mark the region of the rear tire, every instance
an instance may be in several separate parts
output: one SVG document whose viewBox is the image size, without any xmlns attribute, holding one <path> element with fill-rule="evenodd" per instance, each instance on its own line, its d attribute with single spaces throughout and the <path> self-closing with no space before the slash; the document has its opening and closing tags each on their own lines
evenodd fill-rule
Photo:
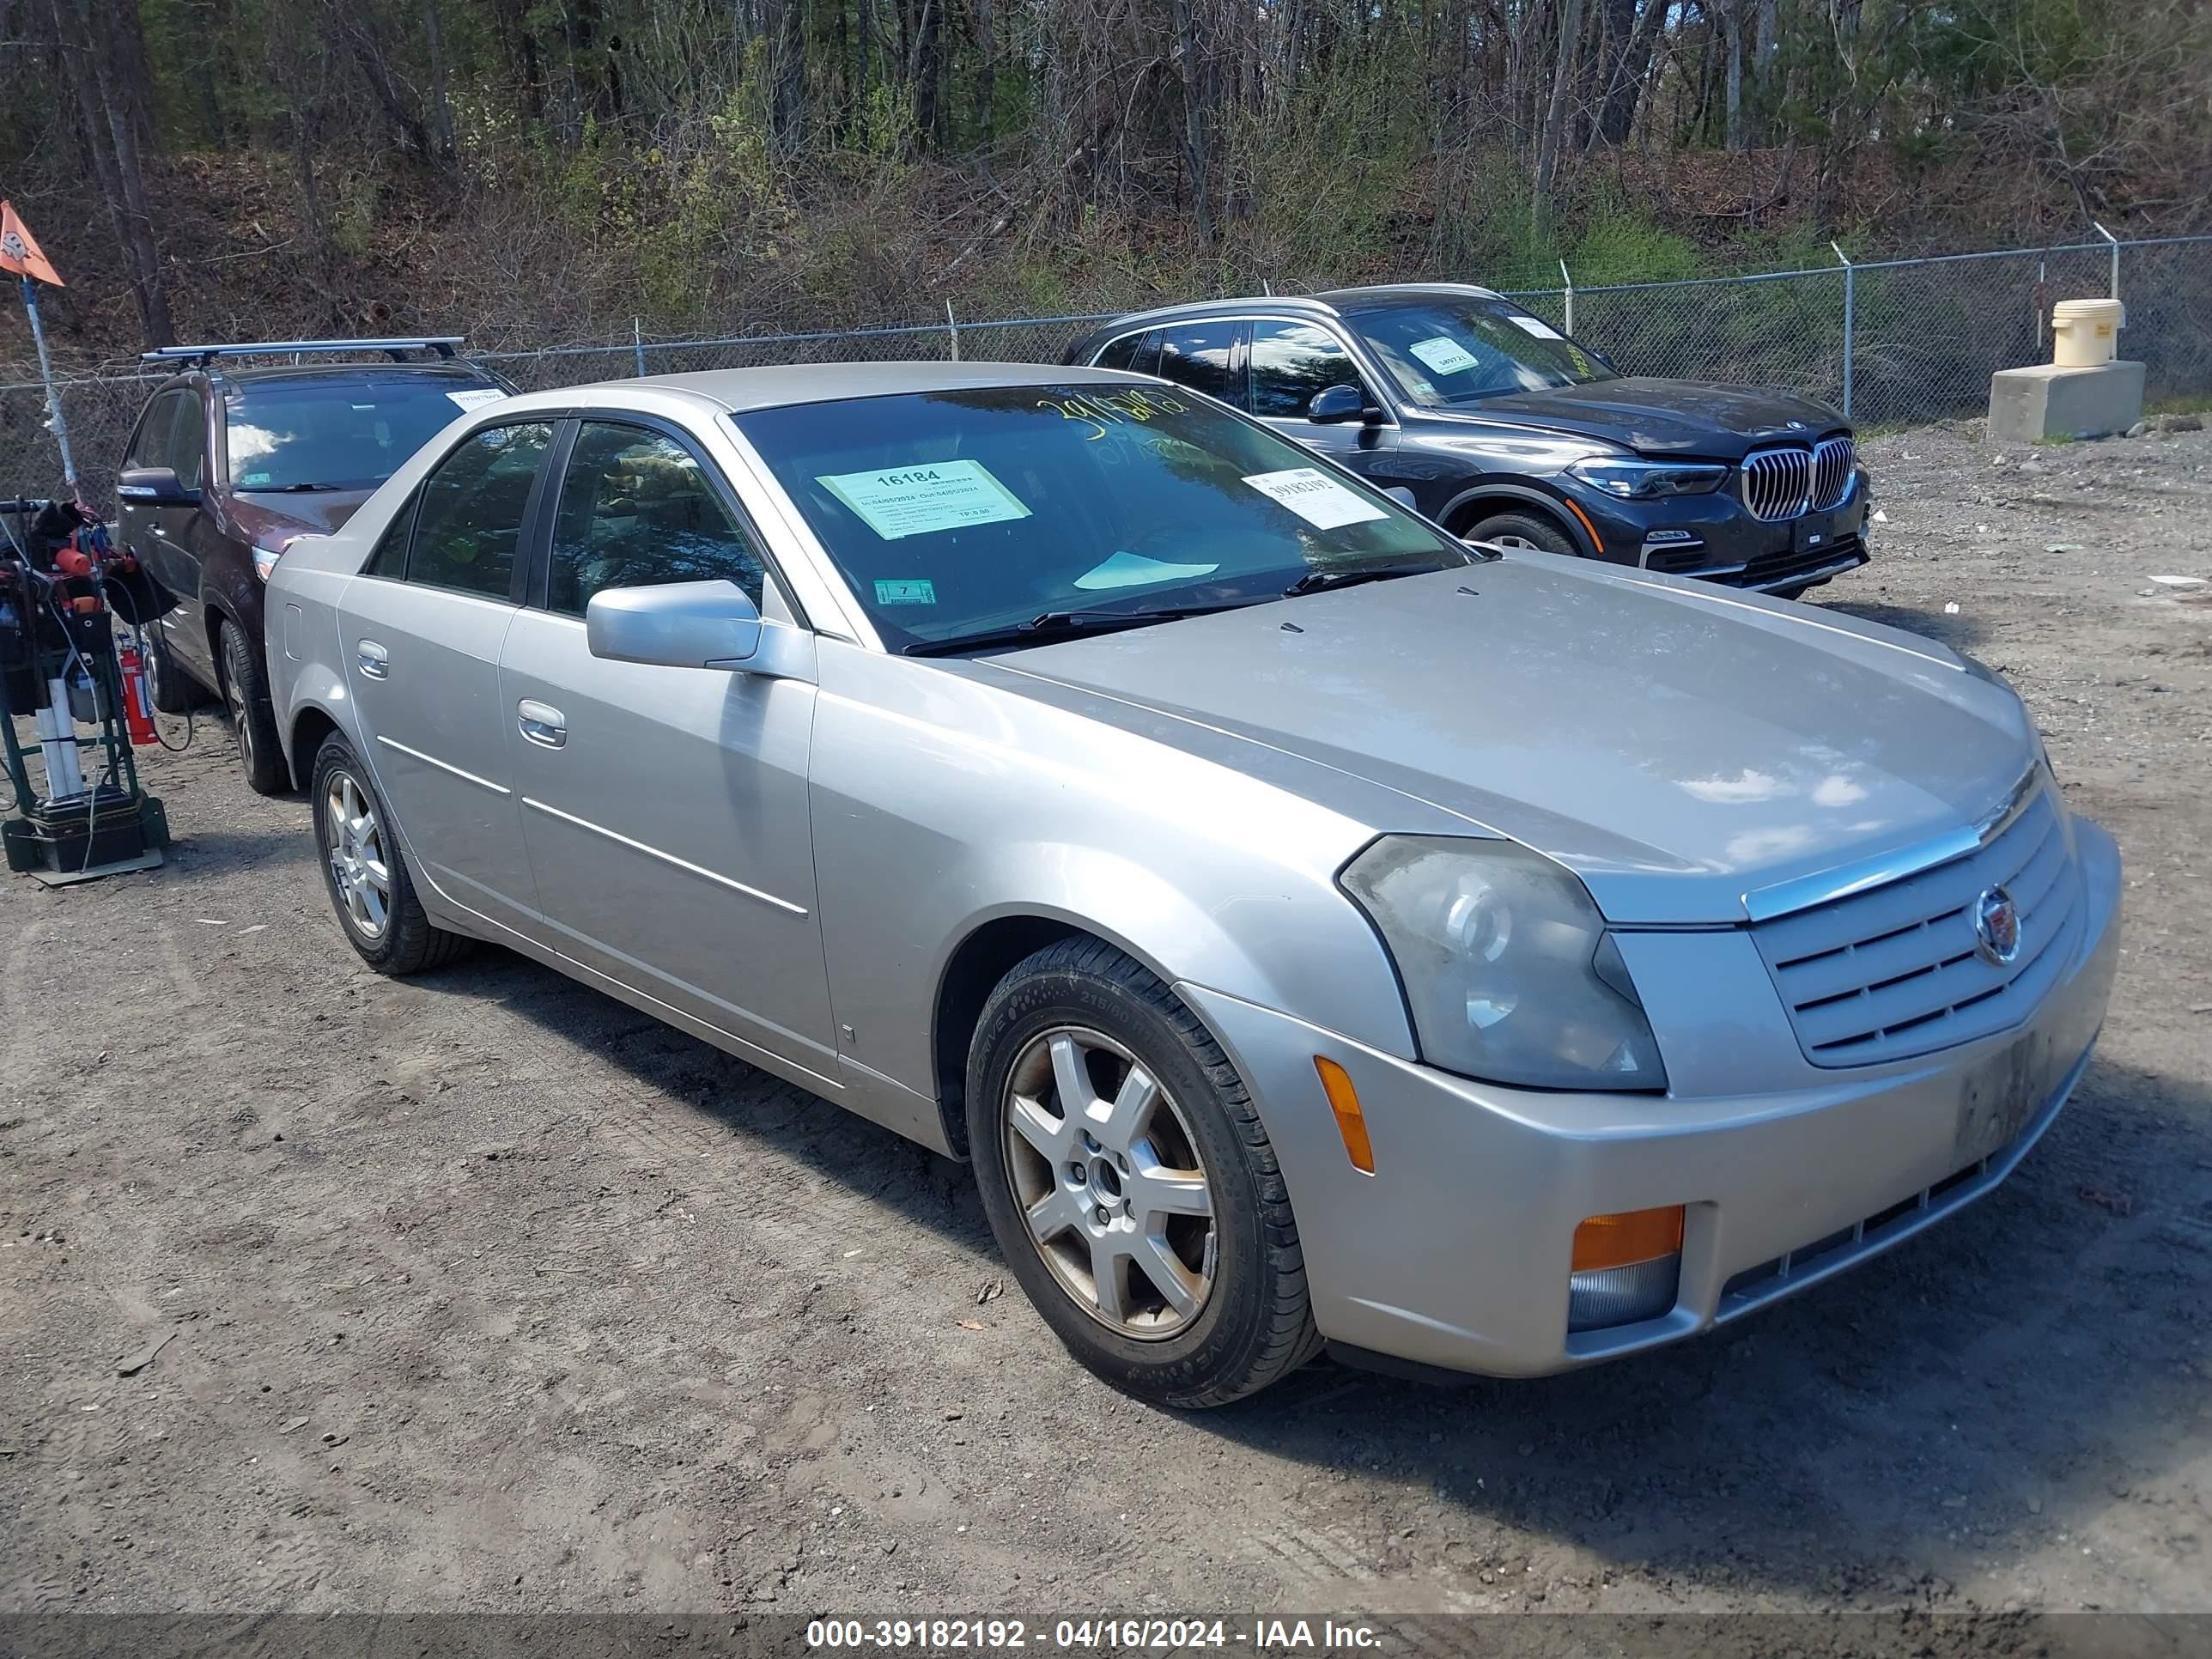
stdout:
<svg viewBox="0 0 2212 1659">
<path fill-rule="evenodd" d="M 173 714 L 186 714 L 202 700 L 200 690 L 178 663 L 158 623 L 141 629 L 144 647 L 144 665 L 149 698 L 156 712 Z"/>
<path fill-rule="evenodd" d="M 1243 1083 L 1208 1031 L 1156 976 L 1103 941 L 1079 937 L 1048 946 L 1015 967 L 987 1000 L 970 1049 L 966 1079 L 968 1135 L 983 1206 L 1009 1268 L 1047 1323 L 1077 1359 L 1112 1385 L 1159 1405 L 1191 1409 L 1227 1404 L 1285 1376 L 1319 1351 L 1295 1219 L 1274 1152 Z M 1081 1105 L 1062 1108 L 1063 1091 L 1081 1090 Z"/>
<path fill-rule="evenodd" d="M 290 785 L 263 671 L 240 626 L 227 623 L 219 626 L 218 652 L 223 668 L 224 696 L 238 751 L 251 787 L 258 793 L 271 796 L 289 792 Z"/>
<path fill-rule="evenodd" d="M 1497 514 L 1483 519 L 1462 533 L 1467 540 L 1489 542 L 1509 548 L 1537 550 L 1567 556 L 1582 556 L 1582 550 L 1565 531 L 1547 519 L 1534 513 Z"/>
<path fill-rule="evenodd" d="M 387 810 L 344 735 L 334 732 L 325 739 L 315 757 L 311 788 L 314 829 L 325 886 L 347 940 L 369 967 L 389 976 L 402 977 L 443 965 L 466 953 L 475 941 L 433 926 L 420 904 Z"/>
</svg>

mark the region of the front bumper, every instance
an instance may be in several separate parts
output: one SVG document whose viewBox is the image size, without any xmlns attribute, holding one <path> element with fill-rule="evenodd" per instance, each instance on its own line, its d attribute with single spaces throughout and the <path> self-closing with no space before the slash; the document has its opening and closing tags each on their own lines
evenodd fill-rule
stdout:
<svg viewBox="0 0 2212 1659">
<path fill-rule="evenodd" d="M 1735 933 L 1645 936 L 1690 941 L 1684 961 L 1706 999 L 1705 1029 L 1672 1045 L 1667 1012 L 1652 1008 L 1678 1095 L 1539 1093 L 1479 1084 L 1359 1045 L 1317 1026 L 1195 985 L 1177 988 L 1222 1042 L 1259 1103 L 1296 1210 L 1317 1326 L 1333 1341 L 1420 1364 L 1499 1376 L 1542 1376 L 1695 1334 L 1848 1268 L 1959 1209 L 2004 1179 L 2055 1117 L 2086 1065 L 2108 1001 L 2118 949 L 2119 859 L 2109 836 L 2077 820 L 2076 846 L 2087 920 L 2074 958 L 2031 1016 L 2005 1033 L 1907 1061 L 1845 1071 L 1784 1066 L 1772 1040 L 1789 1028 L 1769 980 L 1740 969 L 1750 940 Z M 1680 1204 L 1687 1206 L 1676 1303 L 1669 1313 L 1632 1325 L 1569 1333 L 1567 1313 L 1571 1237 L 1586 1217 Z M 1316 1054 L 1342 1065 L 1358 1092 L 1373 1146 L 1374 1176 L 1352 1167 L 1315 1072 Z M 1760 1055 L 1729 1088 L 1724 1056 L 1733 1046 Z"/>
<path fill-rule="evenodd" d="M 1834 507 L 1778 521 L 1754 517 L 1730 487 L 1707 495 L 1646 501 L 1623 501 L 1583 488 L 1574 491 L 1575 501 L 1598 532 L 1606 558 L 1663 574 L 1693 577 L 1748 591 L 1771 592 L 1816 585 L 1867 563 L 1871 557 L 1865 538 L 1871 488 L 1863 470 L 1855 472 L 1850 489 Z"/>
</svg>

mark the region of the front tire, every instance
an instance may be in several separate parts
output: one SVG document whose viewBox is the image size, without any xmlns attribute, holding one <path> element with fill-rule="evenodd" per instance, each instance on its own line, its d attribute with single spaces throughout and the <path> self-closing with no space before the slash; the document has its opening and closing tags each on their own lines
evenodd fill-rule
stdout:
<svg viewBox="0 0 2212 1659">
<path fill-rule="evenodd" d="M 316 757 L 311 790 L 315 832 L 327 891 L 347 939 L 367 964 L 380 973 L 398 978 L 440 966 L 463 954 L 473 941 L 431 925 L 413 890 L 411 877 L 385 805 L 344 735 L 334 732 L 325 739 Z"/>
<path fill-rule="evenodd" d="M 226 622 L 219 628 L 224 697 L 240 757 L 252 788 L 267 796 L 286 793 L 290 786 L 264 673 L 241 626 Z"/>
<path fill-rule="evenodd" d="M 968 1135 L 983 1206 L 1012 1273 L 1071 1354 L 1109 1383 L 1158 1404 L 1189 1409 L 1227 1404 L 1288 1375 L 1319 1351 L 1297 1229 L 1276 1157 L 1243 1083 L 1209 1032 L 1156 976 L 1100 940 L 1077 938 L 1050 945 L 1017 965 L 986 1002 L 970 1050 L 966 1079 Z"/>
<path fill-rule="evenodd" d="M 1582 550 L 1565 531 L 1546 518 L 1529 513 L 1497 514 L 1482 520 L 1463 533 L 1467 540 L 1487 542 L 1510 549 L 1541 551 L 1567 556 L 1581 556 Z"/>
</svg>

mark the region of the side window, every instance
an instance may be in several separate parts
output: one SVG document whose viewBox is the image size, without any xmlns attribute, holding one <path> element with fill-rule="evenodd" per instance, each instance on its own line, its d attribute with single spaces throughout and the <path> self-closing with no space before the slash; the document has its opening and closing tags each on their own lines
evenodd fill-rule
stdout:
<svg viewBox="0 0 2212 1659">
<path fill-rule="evenodd" d="M 406 574 L 407 580 L 497 599 L 508 598 L 524 514 L 537 471 L 551 441 L 552 427 L 548 422 L 487 428 L 471 435 L 432 472 L 422 486 Z"/>
<path fill-rule="evenodd" d="M 1125 371 L 1130 368 L 1145 338 L 1143 331 L 1120 337 L 1097 356 L 1094 367 Z"/>
<path fill-rule="evenodd" d="M 1328 330 L 1307 324 L 1259 321 L 1253 323 L 1249 365 L 1251 414 L 1265 417 L 1304 417 L 1315 393 L 1334 385 L 1362 385 L 1361 378 L 1347 350 Z"/>
<path fill-rule="evenodd" d="M 149 405 L 141 421 L 125 464 L 125 467 L 167 465 L 171 464 L 171 441 L 179 405 L 186 400 L 186 394 L 178 390 L 162 393 Z"/>
<path fill-rule="evenodd" d="M 1230 371 L 1235 342 L 1241 325 L 1231 319 L 1167 328 L 1162 335 L 1158 374 L 1223 400 L 1242 404 L 1231 385 Z"/>
<path fill-rule="evenodd" d="M 700 460 L 681 444 L 640 427 L 586 422 L 578 434 L 562 489 L 553 532 L 547 608 L 556 612 L 581 617 L 592 595 L 605 589 L 722 579 L 733 581 L 758 605 L 763 603 L 764 567 L 754 544 L 725 507 Z"/>
<path fill-rule="evenodd" d="M 205 454 L 205 424 L 201 399 L 196 392 L 178 393 L 178 410 L 168 447 L 169 465 L 173 465 L 183 486 L 198 489 L 204 481 Z"/>
<path fill-rule="evenodd" d="M 363 574 L 396 580 L 404 580 L 408 543 L 420 495 L 409 495 L 380 537 L 362 570 Z"/>
</svg>

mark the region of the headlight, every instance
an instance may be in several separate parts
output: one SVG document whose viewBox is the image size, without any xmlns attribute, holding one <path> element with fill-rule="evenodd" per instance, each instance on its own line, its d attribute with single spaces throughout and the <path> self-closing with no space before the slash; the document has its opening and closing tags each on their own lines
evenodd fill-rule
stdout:
<svg viewBox="0 0 2212 1659">
<path fill-rule="evenodd" d="M 1711 493 L 1726 479 L 1728 468 L 1717 465 L 1591 457 L 1571 464 L 1566 470 L 1571 476 L 1620 499 L 1654 499 Z"/>
<path fill-rule="evenodd" d="M 258 543 L 252 548 L 252 560 L 254 574 L 262 582 L 266 583 L 283 555 L 300 536 L 289 536 L 277 540 L 273 545 Z"/>
<path fill-rule="evenodd" d="M 1562 1089 L 1662 1091 L 1667 1083 L 1657 1045 L 1617 947 L 1587 891 L 1573 875 L 1531 851 L 1507 842 L 1407 836 L 1381 839 L 1346 867 L 1341 883 L 1374 921 L 1395 963 L 1409 1002 L 1423 1060 L 1446 1070 L 1501 1084 Z"/>
</svg>

